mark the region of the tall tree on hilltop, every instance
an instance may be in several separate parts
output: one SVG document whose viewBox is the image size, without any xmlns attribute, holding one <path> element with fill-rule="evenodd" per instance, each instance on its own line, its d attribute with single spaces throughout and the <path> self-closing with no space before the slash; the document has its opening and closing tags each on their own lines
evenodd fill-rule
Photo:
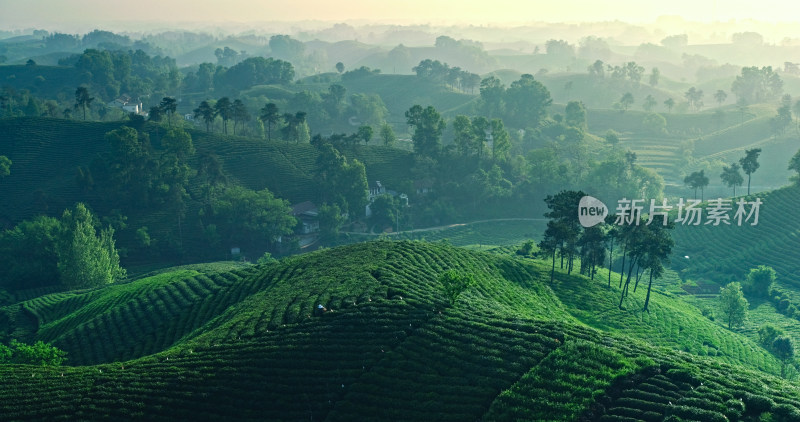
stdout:
<svg viewBox="0 0 800 422">
<path fill-rule="evenodd" d="M 522 74 L 520 79 L 511 83 L 504 96 L 504 101 L 506 105 L 506 110 L 505 119 L 510 126 L 518 128 L 531 127 L 537 127 L 539 123 L 547 114 L 547 108 L 552 104 L 552 100 L 549 90 L 540 82 L 534 79 L 533 75 L 527 74 Z"/>
<path fill-rule="evenodd" d="M 634 99 L 633 95 L 629 92 L 626 92 L 621 98 L 619 102 L 620 105 L 623 111 L 623 112 L 628 110 L 627 109 L 634 103 Z"/>
<path fill-rule="evenodd" d="M 423 109 L 420 105 L 415 105 L 405 112 L 405 116 L 409 125 L 414 127 L 414 132 L 412 136 L 415 152 L 421 155 L 432 157 L 438 157 L 441 146 L 441 135 L 446 125 L 445 121 L 432 105 Z"/>
<path fill-rule="evenodd" d="M 177 100 L 172 97 L 164 97 L 161 101 L 159 105 L 160 109 L 163 111 L 167 118 L 169 127 L 171 127 L 171 118 L 177 110 Z"/>
<path fill-rule="evenodd" d="M 668 98 L 668 99 L 664 101 L 664 104 L 667 108 L 669 113 L 672 109 L 675 105 L 675 103 L 674 99 L 670 98 Z"/>
<path fill-rule="evenodd" d="M 758 162 L 758 157 L 762 150 L 759 148 L 753 148 L 745 151 L 745 156 L 739 160 L 739 164 L 741 165 L 742 169 L 748 176 L 748 187 L 747 194 L 750 195 L 750 191 L 751 175 L 761 166 Z"/>
<path fill-rule="evenodd" d="M 737 186 L 742 186 L 744 179 L 740 172 L 740 165 L 735 162 L 728 166 L 724 166 L 721 174 L 720 175 L 722 181 L 729 187 L 733 187 L 733 195 L 735 198 L 735 191 Z"/>
<path fill-rule="evenodd" d="M 235 99 L 232 105 L 232 109 L 231 116 L 234 122 L 233 131 L 233 135 L 235 135 L 237 126 L 240 123 L 245 124 L 243 123 L 250 120 L 250 116 L 245 105 L 240 99 Z"/>
<path fill-rule="evenodd" d="M 279 111 L 278 107 L 273 103 L 267 103 L 260 111 L 259 119 L 267 125 L 267 135 L 268 141 L 271 141 L 271 132 L 272 126 L 280 122 L 281 117 Z"/>
<path fill-rule="evenodd" d="M 156 137 L 159 138 L 159 124 L 163 117 L 163 112 L 161 107 L 157 106 L 153 106 L 149 109 L 148 116 L 148 121 L 155 122 L 156 133 Z"/>
<path fill-rule="evenodd" d="M 789 163 L 788 170 L 792 170 L 798 173 L 794 178 L 796 182 L 800 183 L 800 150 L 798 150 L 798 152 L 790 159 Z"/>
<path fill-rule="evenodd" d="M 721 90 L 717 90 L 714 95 L 714 98 L 717 102 L 719 107 L 720 106 L 724 103 L 727 98 L 727 94 L 725 91 Z"/>
<path fill-rule="evenodd" d="M 231 102 L 228 97 L 221 97 L 216 103 L 214 107 L 215 113 L 220 116 L 223 122 L 223 133 L 227 135 L 227 124 L 228 120 L 232 117 L 232 111 L 233 111 Z"/>
<path fill-rule="evenodd" d="M 564 258 L 567 257 L 567 264 L 568 274 L 571 272 L 575 254 L 578 251 L 577 244 L 581 231 L 581 227 L 577 212 L 580 199 L 587 194 L 581 191 L 562 191 L 555 195 L 549 195 L 545 198 L 545 202 L 550 210 L 544 216 L 558 222 L 557 230 L 553 232 L 560 251 L 561 259 L 561 269 L 564 265 Z"/>
<path fill-rule="evenodd" d="M 202 119 L 206 125 L 207 132 L 210 133 L 211 126 L 216 116 L 216 112 L 214 108 L 206 101 L 202 101 L 198 108 L 194 109 L 194 117 L 197 118 L 202 118 Z"/>
<path fill-rule="evenodd" d="M 86 109 L 90 107 L 92 102 L 94 101 L 94 97 L 91 97 L 89 93 L 88 88 L 81 86 L 76 89 L 75 96 L 75 103 L 74 107 L 77 111 L 79 108 L 83 110 L 83 119 L 86 120 Z"/>
<path fill-rule="evenodd" d="M 694 197 L 696 200 L 696 192 L 698 188 L 701 189 L 701 202 L 704 198 L 704 187 L 708 186 L 709 182 L 709 178 L 704 174 L 704 170 L 700 170 L 692 173 L 684 178 L 684 183 L 694 189 Z"/>
<path fill-rule="evenodd" d="M 605 223 L 608 227 L 605 238 L 608 242 L 609 248 L 608 281 L 608 287 L 611 288 L 611 269 L 613 261 L 614 243 L 618 240 L 619 232 L 619 228 L 613 223 L 616 219 L 616 215 L 610 213 L 606 218 Z"/>
<path fill-rule="evenodd" d="M 590 227 L 584 228 L 583 233 L 578 241 L 578 246 L 580 246 L 581 263 L 580 274 L 588 274 L 593 281 L 595 275 L 597 266 L 602 266 L 605 258 L 605 248 L 606 234 L 602 226 L 597 225 Z"/>
<path fill-rule="evenodd" d="M 733 328 L 743 325 L 747 312 L 748 303 L 743 294 L 740 283 L 736 282 L 731 282 L 723 288 L 721 288 L 719 298 L 721 308 L 727 319 L 728 324 L 728 328 L 732 330 Z"/>
<path fill-rule="evenodd" d="M 504 99 L 505 93 L 505 87 L 498 78 L 491 76 L 480 81 L 480 91 L 481 105 L 484 114 L 485 114 L 490 118 L 498 116 L 504 111 L 505 107 Z"/>
<path fill-rule="evenodd" d="M 624 253 L 627 253 L 627 274 L 624 285 L 621 285 L 621 295 L 618 307 L 623 310 L 622 305 L 624 298 L 628 295 L 630 282 L 633 272 L 636 267 L 641 265 L 641 260 L 646 254 L 646 243 L 649 237 L 648 233 L 649 229 L 644 218 L 642 216 L 638 223 L 634 222 L 621 226 L 621 234 L 625 241 Z M 623 268 L 625 264 L 625 260 L 623 260 Z"/>
<path fill-rule="evenodd" d="M 661 221 L 654 220 L 648 225 L 647 238 L 644 242 L 645 254 L 644 267 L 649 269 L 649 279 L 647 293 L 644 305 L 643 310 L 649 312 L 649 307 L 653 278 L 659 278 L 663 275 L 664 269 L 664 263 L 669 263 L 669 257 L 674 243 L 668 231 L 674 228 L 674 223 L 669 221 L 666 216 L 661 216 Z M 634 286 L 635 293 L 637 286 Z"/>
<path fill-rule="evenodd" d="M 564 236 L 563 232 L 567 230 L 562 223 L 556 220 L 549 220 L 543 238 L 537 245 L 541 254 L 552 258 L 550 281 L 552 284 L 554 277 L 556 254 L 561 243 L 561 240 Z"/>
<path fill-rule="evenodd" d="M 290 113 L 284 113 L 283 118 L 285 125 L 281 130 L 283 137 L 287 142 L 294 141 L 298 143 L 307 141 L 308 133 L 308 129 L 306 123 L 306 112 L 298 111 L 293 115 Z"/>
</svg>

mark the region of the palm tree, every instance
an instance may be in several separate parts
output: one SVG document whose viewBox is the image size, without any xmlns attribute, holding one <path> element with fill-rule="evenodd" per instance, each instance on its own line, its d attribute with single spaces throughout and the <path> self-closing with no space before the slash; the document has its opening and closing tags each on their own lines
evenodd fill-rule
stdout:
<svg viewBox="0 0 800 422">
<path fill-rule="evenodd" d="M 91 104 L 94 100 L 94 98 L 90 96 L 89 92 L 87 88 L 83 86 L 77 88 L 75 95 L 76 102 L 74 107 L 75 109 L 82 108 L 83 110 L 83 119 L 86 120 L 86 108 L 90 107 Z"/>
</svg>

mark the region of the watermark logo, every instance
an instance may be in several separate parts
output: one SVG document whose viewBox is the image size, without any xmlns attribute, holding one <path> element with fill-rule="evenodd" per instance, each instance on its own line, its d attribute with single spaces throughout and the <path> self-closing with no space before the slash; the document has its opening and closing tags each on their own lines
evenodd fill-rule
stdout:
<svg viewBox="0 0 800 422">
<path fill-rule="evenodd" d="M 742 226 L 745 222 L 753 226 L 758 225 L 760 208 L 763 203 L 760 197 L 751 202 L 742 198 L 735 202 L 729 199 L 720 198 L 709 200 L 705 207 L 701 207 L 701 201 L 694 199 L 685 200 L 681 197 L 676 206 L 670 205 L 665 198 L 658 204 L 655 199 L 630 199 L 624 198 L 619 200 L 615 212 L 616 218 L 613 224 L 618 225 L 639 225 L 642 220 L 642 216 L 646 213 L 648 217 L 643 224 L 648 225 L 652 223 L 655 217 L 662 216 L 660 220 L 663 225 L 667 225 L 670 217 L 669 211 L 673 210 L 677 211 L 674 222 L 683 225 L 731 225 Z M 604 203 L 598 199 L 590 196 L 583 196 L 579 202 L 578 213 L 580 224 L 584 227 L 591 227 L 603 222 L 608 214 L 608 209 Z"/>
<path fill-rule="evenodd" d="M 605 221 L 605 218 L 608 214 L 608 208 L 603 202 L 598 199 L 591 196 L 583 196 L 579 203 L 578 215 L 580 223 L 583 227 L 592 227 Z"/>
</svg>

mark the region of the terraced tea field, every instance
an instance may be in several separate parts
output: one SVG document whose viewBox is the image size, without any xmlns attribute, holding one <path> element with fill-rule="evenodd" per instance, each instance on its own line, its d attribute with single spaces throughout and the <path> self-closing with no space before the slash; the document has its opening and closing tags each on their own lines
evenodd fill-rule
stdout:
<svg viewBox="0 0 800 422">
<path fill-rule="evenodd" d="M 709 225 L 677 227 L 674 233 L 675 245 L 673 249 L 676 259 L 686 256 L 691 256 L 689 260 L 684 259 L 682 265 L 686 267 L 687 276 L 691 278 L 706 278 L 723 283 L 743 280 L 749 270 L 759 265 L 770 265 L 778 272 L 778 284 L 797 289 L 800 285 L 800 186 L 792 185 L 781 189 L 757 195 L 762 201 L 758 225 L 753 226 L 748 223 L 716 226 Z"/>
<path fill-rule="evenodd" d="M 49 339 L 69 352 L 71 367 L 0 366 L 0 414 L 9 419 L 48 420 L 58 419 L 253 420 L 516 420 L 521 419 L 660 420 L 670 415 L 697 420 L 721 420 L 739 415 L 758 417 L 764 412 L 791 417 L 800 414 L 800 389 L 774 377 L 778 362 L 745 337 L 697 320 L 696 310 L 668 295 L 656 295 L 650 316 L 640 312 L 641 289 L 626 302 L 626 310 L 610 312 L 616 289 L 607 289 L 602 281 L 563 274 L 550 286 L 546 263 L 470 251 L 438 243 L 385 241 L 356 244 L 289 258 L 269 265 L 216 273 L 186 269 L 92 291 L 55 293 L 14 305 L 37 321 L 30 339 Z M 450 307 L 436 279 L 446 268 L 474 275 L 476 282 Z M 675 350 L 675 344 L 716 344 L 727 353 L 711 353 L 689 347 L 690 354 Z M 313 311 L 321 303 L 328 312 Z"/>
</svg>

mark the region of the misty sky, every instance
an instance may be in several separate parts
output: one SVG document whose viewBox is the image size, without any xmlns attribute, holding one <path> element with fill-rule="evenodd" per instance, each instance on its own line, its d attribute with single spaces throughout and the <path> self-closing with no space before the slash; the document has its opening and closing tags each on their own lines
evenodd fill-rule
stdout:
<svg viewBox="0 0 800 422">
<path fill-rule="evenodd" d="M 780 0 L 669 0 L 665 1 L 637 0 L 547 0 L 487 0 L 483 1 L 445 0 L 404 0 L 393 2 L 381 0 L 132 0 L 0 0 L 0 29 L 18 29 L 35 27 L 79 30 L 88 26 L 113 30 L 116 24 L 131 30 L 127 23 L 156 21 L 167 25 L 189 22 L 219 22 L 223 23 L 309 20 L 338 21 L 364 20 L 403 23 L 433 23 L 514 24 L 537 21 L 562 22 L 621 20 L 634 23 L 648 23 L 663 15 L 677 15 L 687 20 L 704 22 L 752 19 L 769 22 L 800 21 L 800 5 Z"/>
</svg>

